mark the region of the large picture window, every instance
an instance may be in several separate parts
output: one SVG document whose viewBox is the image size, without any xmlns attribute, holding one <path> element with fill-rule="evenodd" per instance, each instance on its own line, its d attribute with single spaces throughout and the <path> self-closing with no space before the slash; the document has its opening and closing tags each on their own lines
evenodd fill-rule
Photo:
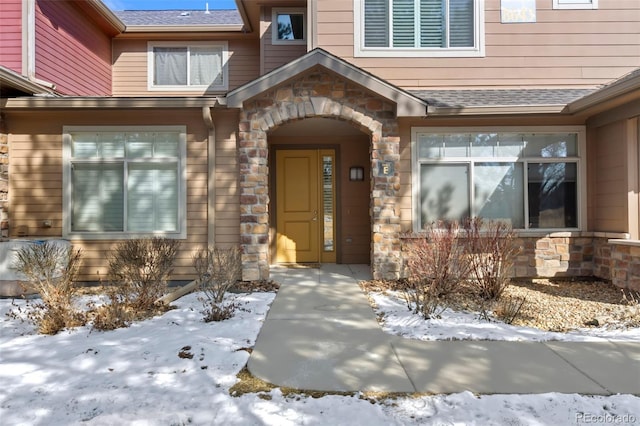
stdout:
<svg viewBox="0 0 640 426">
<path fill-rule="evenodd" d="M 581 171 L 580 146 L 583 138 L 581 130 L 552 132 L 536 131 L 480 132 L 453 132 L 431 129 L 413 129 L 414 225 L 418 230 L 437 220 L 463 220 L 469 217 L 479 217 L 507 222 L 517 229 L 574 229 L 580 227 Z"/>
<path fill-rule="evenodd" d="M 149 90 L 226 90 L 228 86 L 226 65 L 227 59 L 227 46 L 223 43 L 194 43 L 187 45 L 172 43 L 158 42 L 149 44 L 149 76 Z"/>
<path fill-rule="evenodd" d="M 354 0 L 356 15 L 356 56 L 483 56 L 483 0 Z"/>
<path fill-rule="evenodd" d="M 65 128 L 64 138 L 65 142 L 64 154 L 65 168 L 63 177 L 65 192 L 65 233 L 71 235 L 115 237 L 129 235 L 159 235 L 181 237 L 186 235 L 185 211 L 186 207 L 184 168 L 186 151 L 184 127 L 164 126 L 156 128 L 145 127 L 131 128 L 100 128 L 74 127 Z"/>
</svg>

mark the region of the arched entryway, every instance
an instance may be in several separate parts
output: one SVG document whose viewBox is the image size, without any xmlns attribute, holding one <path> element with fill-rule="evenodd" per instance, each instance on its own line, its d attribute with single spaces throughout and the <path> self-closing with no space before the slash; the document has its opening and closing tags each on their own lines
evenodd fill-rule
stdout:
<svg viewBox="0 0 640 426">
<path fill-rule="evenodd" d="M 270 182 L 270 263 L 330 263 L 369 264 L 371 259 L 371 221 L 370 212 L 371 181 L 369 149 L 371 137 L 347 122 L 330 118 L 313 117 L 287 123 L 268 133 Z"/>
<path fill-rule="evenodd" d="M 306 119 L 321 118 L 344 122 L 368 138 L 369 203 L 370 251 L 370 261 L 374 278 L 398 278 L 401 266 L 401 259 L 399 235 L 400 223 L 396 205 L 400 184 L 398 172 L 399 152 L 399 136 L 394 103 L 382 98 L 334 73 L 321 67 L 317 67 L 266 91 L 244 102 L 240 114 L 239 143 L 241 232 L 241 243 L 243 251 L 243 280 L 268 279 L 271 257 L 270 232 L 273 222 L 270 216 L 271 194 L 270 152 L 269 135 L 277 135 L 278 128 Z"/>
</svg>

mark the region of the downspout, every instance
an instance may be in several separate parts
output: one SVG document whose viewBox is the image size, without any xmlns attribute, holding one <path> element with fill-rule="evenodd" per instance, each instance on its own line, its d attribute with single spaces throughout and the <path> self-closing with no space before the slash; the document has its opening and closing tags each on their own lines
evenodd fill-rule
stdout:
<svg viewBox="0 0 640 426">
<path fill-rule="evenodd" d="M 215 125 L 212 118 L 211 107 L 207 106 L 202 107 L 202 114 L 203 120 L 208 130 L 208 143 L 207 147 L 208 157 L 208 184 L 207 197 L 208 201 L 207 210 L 207 220 L 208 248 L 215 248 L 215 218 L 216 210 L 215 206 L 216 200 L 216 178 L 215 180 L 216 160 L 215 133 Z"/>
<path fill-rule="evenodd" d="M 23 0 L 22 7 L 22 74 L 26 76 L 30 81 L 50 89 L 55 90 L 56 84 L 36 78 L 36 0 Z"/>
<path fill-rule="evenodd" d="M 22 74 L 26 76 L 32 81 L 35 77 L 35 0 L 23 0 L 22 3 Z"/>
</svg>

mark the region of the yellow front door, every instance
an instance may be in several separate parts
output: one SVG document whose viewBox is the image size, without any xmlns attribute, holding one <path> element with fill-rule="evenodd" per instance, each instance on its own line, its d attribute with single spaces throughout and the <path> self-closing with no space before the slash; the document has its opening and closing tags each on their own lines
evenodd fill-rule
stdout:
<svg viewBox="0 0 640 426">
<path fill-rule="evenodd" d="M 281 263 L 302 263 L 335 262 L 334 231 L 333 222 L 334 216 L 334 197 L 333 192 L 334 182 L 333 171 L 334 167 L 333 162 L 335 157 L 332 150 L 276 150 L 276 209 L 277 221 L 276 262 Z M 327 164 L 331 164 L 331 171 L 327 171 Z M 331 203 L 327 201 L 331 196 Z M 326 226 L 330 222 L 332 226 Z"/>
</svg>

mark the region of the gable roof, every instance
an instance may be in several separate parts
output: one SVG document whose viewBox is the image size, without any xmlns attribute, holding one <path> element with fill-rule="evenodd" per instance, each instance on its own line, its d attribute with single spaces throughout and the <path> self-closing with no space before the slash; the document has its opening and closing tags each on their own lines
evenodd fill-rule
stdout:
<svg viewBox="0 0 640 426">
<path fill-rule="evenodd" d="M 320 48 L 316 48 L 304 55 L 252 81 L 229 92 L 226 97 L 226 106 L 234 108 L 241 108 L 244 101 L 252 98 L 316 66 L 320 66 L 337 74 L 350 81 L 363 87 L 396 104 L 397 115 L 407 117 L 423 117 L 427 115 L 427 103 L 414 95 L 387 82 L 343 60 Z"/>
<path fill-rule="evenodd" d="M 125 33 L 193 32 L 204 32 L 245 31 L 249 29 L 238 10 L 231 10 L 128 10 L 114 12 L 126 25 Z"/>
<path fill-rule="evenodd" d="M 242 25 L 243 22 L 239 12 L 235 10 L 212 10 L 208 11 L 196 10 L 126 10 L 113 12 L 128 26 L 185 26 L 194 25 L 201 26 L 205 25 L 218 26 L 230 26 Z"/>
</svg>

